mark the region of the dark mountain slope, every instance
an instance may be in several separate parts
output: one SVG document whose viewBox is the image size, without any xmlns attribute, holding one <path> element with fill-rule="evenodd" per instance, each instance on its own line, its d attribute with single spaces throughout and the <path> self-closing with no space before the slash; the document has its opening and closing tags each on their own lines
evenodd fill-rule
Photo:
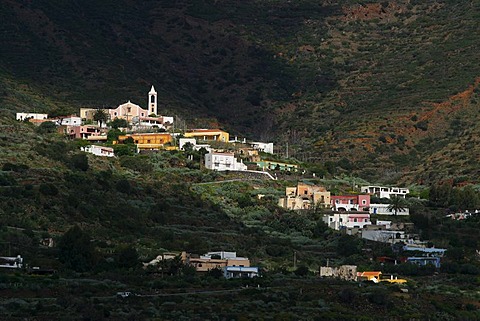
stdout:
<svg viewBox="0 0 480 321">
<path fill-rule="evenodd" d="M 1 25 L 0 69 L 3 80 L 25 85 L 36 99 L 38 106 L 46 104 L 45 110 L 52 110 L 47 101 L 75 109 L 81 106 L 113 106 L 129 99 L 143 105 L 150 84 L 154 84 L 159 92 L 162 111 L 182 116 L 192 121 L 195 117 L 214 118 L 234 133 L 245 133 L 258 139 L 273 140 L 280 146 L 289 145 L 290 156 L 316 162 L 335 161 L 345 170 L 355 171 L 369 179 L 416 180 L 416 166 L 438 152 L 440 147 L 427 141 L 443 141 L 447 144 L 461 144 L 460 137 L 444 129 L 477 119 L 477 114 L 462 111 L 479 107 L 474 93 L 448 116 L 436 112 L 439 103 L 448 103 L 450 98 L 474 86 L 476 77 L 480 76 L 479 35 L 480 4 L 474 1 L 367 1 L 360 4 L 356 1 L 322 2 L 306 0 L 292 2 L 278 1 L 148 1 L 140 3 L 124 0 L 95 2 L 91 1 L 3 1 L 0 5 Z M 2 104 L 13 110 L 25 109 L 28 105 L 15 85 L 4 90 Z M 474 174 L 475 169 L 463 163 L 465 175 Z M 427 172 L 422 178 L 435 177 Z"/>
</svg>

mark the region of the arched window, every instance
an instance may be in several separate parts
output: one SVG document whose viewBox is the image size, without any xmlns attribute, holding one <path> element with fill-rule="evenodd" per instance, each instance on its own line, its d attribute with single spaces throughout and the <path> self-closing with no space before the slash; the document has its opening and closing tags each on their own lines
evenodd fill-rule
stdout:
<svg viewBox="0 0 480 321">
<path fill-rule="evenodd" d="M 151 98 L 151 103 L 155 103 L 155 96 L 152 95 Z"/>
</svg>

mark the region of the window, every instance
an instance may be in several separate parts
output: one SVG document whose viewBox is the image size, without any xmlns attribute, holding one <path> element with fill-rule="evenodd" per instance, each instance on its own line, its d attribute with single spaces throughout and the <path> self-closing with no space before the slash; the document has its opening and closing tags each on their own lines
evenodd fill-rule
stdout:
<svg viewBox="0 0 480 321">
<path fill-rule="evenodd" d="M 307 195 L 307 190 L 306 191 L 305 189 L 304 194 Z"/>
<path fill-rule="evenodd" d="M 366 200 L 362 200 L 362 204 L 365 205 L 366 204 Z"/>
<path fill-rule="evenodd" d="M 147 143 L 150 144 L 151 142 L 151 140 L 147 140 Z"/>
<path fill-rule="evenodd" d="M 349 200 L 349 204 L 354 204 L 354 201 L 353 200 Z"/>
<path fill-rule="evenodd" d="M 364 222 L 368 222 L 368 219 L 364 219 Z"/>
<path fill-rule="evenodd" d="M 142 118 L 144 115 L 144 113 L 141 113 Z"/>
<path fill-rule="evenodd" d="M 357 222 L 357 218 L 354 218 L 354 222 Z"/>
<path fill-rule="evenodd" d="M 152 95 L 151 98 L 151 103 L 155 103 L 155 96 Z"/>
<path fill-rule="evenodd" d="M 335 201 L 336 204 L 339 204 L 339 200 L 337 198 Z"/>
<path fill-rule="evenodd" d="M 131 111 L 131 107 L 127 107 L 127 113 L 130 113 Z"/>
</svg>

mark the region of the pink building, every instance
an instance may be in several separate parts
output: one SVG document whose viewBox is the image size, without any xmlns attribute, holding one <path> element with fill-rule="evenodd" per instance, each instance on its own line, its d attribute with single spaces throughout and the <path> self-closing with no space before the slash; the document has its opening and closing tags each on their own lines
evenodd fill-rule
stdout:
<svg viewBox="0 0 480 321">
<path fill-rule="evenodd" d="M 371 225 L 370 218 L 370 214 L 349 214 L 347 219 L 346 226 L 348 228 L 365 228 L 366 225 Z"/>
<path fill-rule="evenodd" d="M 331 203 L 333 210 L 338 211 L 369 211 L 370 201 L 370 195 L 349 195 L 343 196 L 331 196 Z"/>
<path fill-rule="evenodd" d="M 62 129 L 64 134 L 68 135 L 70 138 L 77 139 L 87 139 L 91 136 L 98 136 L 102 133 L 100 128 L 98 126 L 92 125 L 84 125 L 82 126 L 66 126 L 66 127 Z"/>
</svg>

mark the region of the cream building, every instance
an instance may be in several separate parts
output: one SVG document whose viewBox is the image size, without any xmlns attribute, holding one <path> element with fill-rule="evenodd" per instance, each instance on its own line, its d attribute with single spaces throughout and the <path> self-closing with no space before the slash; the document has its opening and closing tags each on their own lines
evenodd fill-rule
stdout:
<svg viewBox="0 0 480 321">
<path fill-rule="evenodd" d="M 321 207 L 326 208 L 330 206 L 331 198 L 330 192 L 321 186 L 311 185 L 303 183 L 298 183 L 296 187 L 287 187 L 285 193 L 286 197 L 279 199 L 278 205 L 284 208 L 292 210 L 309 209 L 313 206 L 317 206 Z"/>
</svg>

